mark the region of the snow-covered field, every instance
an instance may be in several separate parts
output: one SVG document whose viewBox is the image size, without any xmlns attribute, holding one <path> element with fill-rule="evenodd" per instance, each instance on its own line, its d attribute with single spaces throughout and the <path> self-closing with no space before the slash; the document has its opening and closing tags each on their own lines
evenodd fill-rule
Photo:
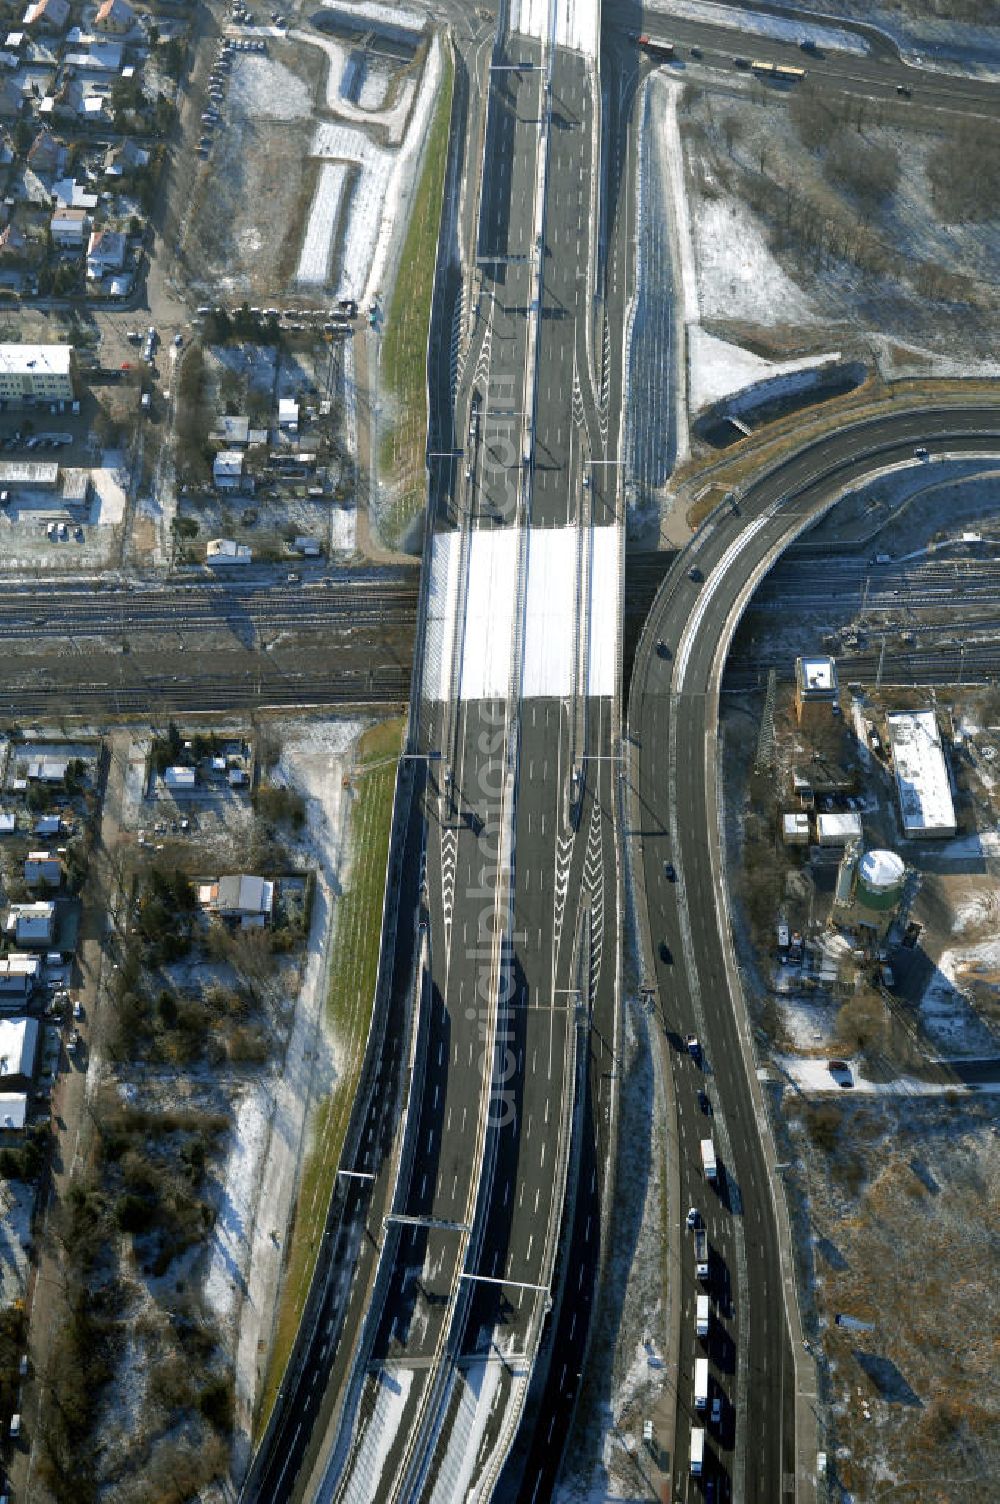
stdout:
<svg viewBox="0 0 1000 1504">
<path fill-rule="evenodd" d="M 990 990 L 996 997 L 1000 997 L 1000 939 L 993 938 L 977 944 L 946 949 L 939 958 L 936 971 L 921 1000 L 920 1007 L 921 1022 L 927 1033 L 942 1050 L 955 1054 L 992 1054 L 996 1052 L 996 1041 L 991 1031 L 976 1013 L 969 996 L 977 988 Z"/>
<path fill-rule="evenodd" d="M 312 112 L 312 92 L 308 85 L 284 64 L 265 55 L 241 53 L 235 56 L 229 90 L 229 101 L 233 114 L 238 118 L 288 121 L 305 118 Z"/>
<path fill-rule="evenodd" d="M 332 553 L 353 553 L 356 548 L 357 515 L 355 507 L 335 507 L 331 510 L 330 547 Z"/>
<path fill-rule="evenodd" d="M 316 870 L 316 889 L 304 967 L 289 1041 L 280 1070 L 242 1097 L 237 1112 L 237 1126 L 224 1175 L 225 1201 L 214 1236 L 205 1295 L 223 1318 L 236 1316 L 236 1389 L 238 1428 L 244 1432 L 243 1448 L 271 1332 L 283 1258 L 282 1246 L 291 1215 L 310 1104 L 327 1091 L 340 1072 L 336 1041 L 327 1037 L 323 1012 L 331 926 L 345 860 L 345 818 L 342 778 L 361 725 L 348 721 L 294 723 L 285 729 L 280 760 L 271 777 L 300 791 L 306 798 L 306 827 L 297 844 Z M 244 1293 L 238 1308 L 232 1282 Z"/>
<path fill-rule="evenodd" d="M 786 275 L 771 253 L 764 235 L 752 213 L 740 203 L 720 199 L 698 202 L 693 217 L 699 305 L 701 317 L 757 322 L 765 325 L 775 323 L 807 325 L 816 321 L 811 304 L 799 286 Z"/>
<path fill-rule="evenodd" d="M 330 37 L 296 30 L 289 34 L 295 41 L 321 49 L 329 60 L 325 86 L 325 108 L 332 114 L 347 121 L 365 125 L 376 124 L 388 133 L 388 144 L 397 145 L 402 142 L 418 81 L 412 75 L 405 78 L 391 107 L 385 108 L 391 82 L 389 70 L 372 66 L 367 56 Z"/>
<path fill-rule="evenodd" d="M 831 24 L 806 21 L 757 12 L 741 7 L 738 16 L 739 29 L 748 34 L 779 40 L 799 42 L 808 38 L 819 48 L 865 56 L 870 49 L 867 41 L 856 33 Z M 670 16 L 726 27 L 734 26 L 734 16 L 731 7 L 705 0 L 647 0 L 647 20 L 651 33 L 659 37 Z"/>
<path fill-rule="evenodd" d="M 28 1257 L 25 1245 L 30 1237 L 34 1192 L 31 1186 L 21 1181 L 5 1180 L 0 1183 L 0 1304 L 7 1310 L 15 1301 L 24 1299 L 28 1273 Z"/>
<path fill-rule="evenodd" d="M 325 121 L 317 127 L 311 153 L 343 169 L 345 163 L 355 165 L 359 172 L 340 237 L 343 247 L 339 295 L 362 298 L 387 208 L 388 189 L 393 167 L 393 153 L 377 146 L 361 133 L 345 125 Z M 317 189 L 303 247 L 314 241 L 321 244 L 323 235 L 329 228 L 330 198 L 321 201 Z M 314 219 L 321 218 L 322 227 L 314 231 Z"/>
<path fill-rule="evenodd" d="M 840 359 L 839 352 L 782 362 L 770 361 L 738 346 L 709 334 L 696 325 L 689 332 L 688 345 L 690 410 L 694 415 L 703 408 L 759 382 L 784 377 L 795 378 L 801 374 L 804 378 L 816 369 Z"/>
<path fill-rule="evenodd" d="M 323 286 L 329 279 L 335 239 L 350 168 L 344 162 L 326 162 L 321 165 L 296 272 L 296 282 L 302 286 Z"/>
</svg>

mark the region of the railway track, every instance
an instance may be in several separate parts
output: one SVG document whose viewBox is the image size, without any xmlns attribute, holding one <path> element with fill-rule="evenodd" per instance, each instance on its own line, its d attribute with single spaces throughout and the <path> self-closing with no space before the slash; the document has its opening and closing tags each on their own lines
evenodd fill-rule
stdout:
<svg viewBox="0 0 1000 1504">
<path fill-rule="evenodd" d="M 222 675 L 193 676 L 186 680 L 147 676 L 138 683 L 118 684 L 102 681 L 70 683 L 34 679 L 23 683 L 0 683 L 0 720 L 52 714 L 114 717 L 242 710 L 246 709 L 369 706 L 382 708 L 405 704 L 409 698 L 410 667 L 391 665 L 371 671 Z"/>
</svg>

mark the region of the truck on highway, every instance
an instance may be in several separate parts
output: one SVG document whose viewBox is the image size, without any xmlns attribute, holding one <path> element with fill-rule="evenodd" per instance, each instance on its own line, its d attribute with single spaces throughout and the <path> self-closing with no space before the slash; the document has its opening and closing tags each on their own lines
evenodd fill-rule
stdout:
<svg viewBox="0 0 1000 1504">
<path fill-rule="evenodd" d="M 690 1473 L 695 1476 L 700 1476 L 703 1470 L 705 1433 L 702 1427 L 692 1427 L 690 1447 Z"/>
<path fill-rule="evenodd" d="M 694 1253 L 697 1278 L 707 1280 L 709 1276 L 709 1254 L 707 1229 L 699 1227 L 694 1234 Z"/>
<path fill-rule="evenodd" d="M 701 1141 L 701 1153 L 704 1171 L 707 1180 L 713 1184 L 717 1182 L 717 1163 L 713 1140 L 708 1138 Z"/>
<path fill-rule="evenodd" d="M 700 1411 L 706 1409 L 708 1404 L 708 1384 L 709 1380 L 708 1367 L 708 1358 L 700 1357 L 695 1359 L 694 1398 L 695 1408 Z"/>
<path fill-rule="evenodd" d="M 710 1300 L 708 1294 L 699 1294 L 696 1298 L 696 1334 L 700 1339 L 708 1336 L 710 1321 Z"/>
<path fill-rule="evenodd" d="M 638 45 L 652 55 L 671 59 L 676 51 L 673 43 L 656 40 L 646 33 L 638 36 Z"/>
</svg>

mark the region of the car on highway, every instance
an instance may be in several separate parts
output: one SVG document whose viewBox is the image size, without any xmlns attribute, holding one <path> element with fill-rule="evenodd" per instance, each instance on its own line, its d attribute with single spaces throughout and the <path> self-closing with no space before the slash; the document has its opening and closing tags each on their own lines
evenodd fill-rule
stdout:
<svg viewBox="0 0 1000 1504">
<path fill-rule="evenodd" d="M 659 955 L 662 962 L 667 965 L 671 965 L 673 961 L 672 951 L 665 941 L 661 941 L 659 947 Z"/>
<path fill-rule="evenodd" d="M 912 91 L 908 85 L 902 84 L 896 84 L 896 93 L 901 97 L 908 99 L 912 97 Z"/>
<path fill-rule="evenodd" d="M 924 460 L 929 458 L 929 452 L 927 448 L 921 445 L 922 446 L 916 446 L 913 451 L 914 457 L 919 459 Z"/>
<path fill-rule="evenodd" d="M 712 1115 L 712 1109 L 710 1100 L 708 1094 L 704 1089 L 700 1089 L 697 1094 L 698 1105 L 702 1113 L 706 1115 Z"/>
<path fill-rule="evenodd" d="M 688 575 L 689 579 L 696 583 L 700 583 L 703 579 L 703 575 L 702 572 L 698 566 L 691 566 L 688 571 Z"/>
<path fill-rule="evenodd" d="M 665 861 L 663 867 L 664 875 L 669 882 L 676 882 L 676 870 L 674 864 L 669 861 Z"/>
<path fill-rule="evenodd" d="M 663 658 L 667 658 L 671 657 L 669 645 L 662 639 L 658 639 L 656 646 L 656 650 L 658 655 Z"/>
<path fill-rule="evenodd" d="M 686 1049 L 693 1060 L 698 1061 L 701 1055 L 701 1048 L 699 1038 L 695 1035 L 689 1034 L 686 1039 Z"/>
<path fill-rule="evenodd" d="M 710 1424 L 714 1427 L 720 1427 L 722 1418 L 722 1400 L 720 1395 L 714 1395 L 712 1401 L 710 1415 Z"/>
<path fill-rule="evenodd" d="M 695 1229 L 701 1226 L 701 1215 L 698 1209 L 692 1206 L 688 1211 L 686 1219 L 686 1225 L 689 1230 Z"/>
</svg>

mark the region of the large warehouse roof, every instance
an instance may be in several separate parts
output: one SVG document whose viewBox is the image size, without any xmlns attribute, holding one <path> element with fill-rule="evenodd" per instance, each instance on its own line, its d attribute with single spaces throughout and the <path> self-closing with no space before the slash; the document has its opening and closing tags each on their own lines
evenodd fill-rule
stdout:
<svg viewBox="0 0 1000 1504">
<path fill-rule="evenodd" d="M 65 344 L 45 344 L 37 345 L 13 343 L 0 343 L 0 374 L 26 374 L 67 376 L 70 372 L 72 346 Z"/>
<path fill-rule="evenodd" d="M 904 833 L 911 838 L 954 835 L 956 828 L 954 805 L 935 714 L 931 711 L 889 713 L 886 719 L 892 752 Z"/>
</svg>

